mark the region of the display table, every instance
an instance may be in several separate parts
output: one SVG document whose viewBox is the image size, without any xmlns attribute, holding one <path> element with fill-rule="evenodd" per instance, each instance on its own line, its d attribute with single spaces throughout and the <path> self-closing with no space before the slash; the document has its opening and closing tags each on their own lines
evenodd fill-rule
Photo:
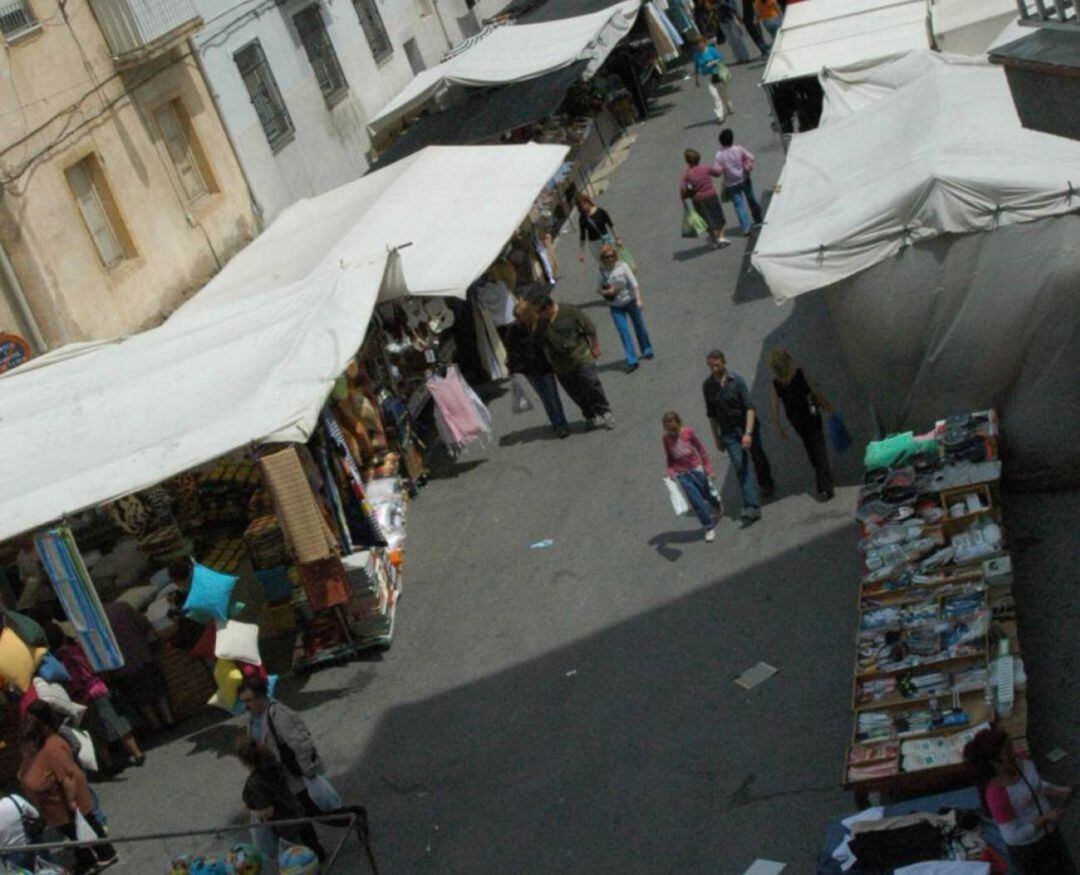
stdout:
<svg viewBox="0 0 1080 875">
<path fill-rule="evenodd" d="M 867 458 L 902 443 L 907 447 L 898 462 L 868 473 L 856 515 L 863 537 L 859 545 L 865 568 L 857 603 L 856 664 L 852 687 L 853 730 L 844 767 L 843 785 L 855 792 L 858 805 L 865 806 L 872 791 L 897 796 L 935 792 L 969 779 L 962 763 L 962 748 L 981 727 L 1001 724 L 1023 749 L 1026 745 L 1027 708 L 1011 587 L 1011 568 L 1001 528 L 996 414 L 987 411 L 940 421 L 927 437 L 891 438 L 874 446 Z"/>
</svg>

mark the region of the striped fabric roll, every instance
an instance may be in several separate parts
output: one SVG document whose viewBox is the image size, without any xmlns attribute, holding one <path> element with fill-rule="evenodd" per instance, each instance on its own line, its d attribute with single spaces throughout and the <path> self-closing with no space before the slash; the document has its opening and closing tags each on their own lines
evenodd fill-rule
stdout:
<svg viewBox="0 0 1080 875">
<path fill-rule="evenodd" d="M 37 537 L 36 546 L 47 574 L 82 647 L 94 671 L 99 672 L 114 670 L 124 666 L 124 660 L 97 593 L 69 528 L 62 525 Z"/>
</svg>

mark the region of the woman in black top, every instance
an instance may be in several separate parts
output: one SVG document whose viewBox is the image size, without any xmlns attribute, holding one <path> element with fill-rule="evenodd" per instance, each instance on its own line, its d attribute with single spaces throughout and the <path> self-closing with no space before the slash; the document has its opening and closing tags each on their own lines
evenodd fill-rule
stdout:
<svg viewBox="0 0 1080 875">
<path fill-rule="evenodd" d="M 577 195 L 576 201 L 579 213 L 579 260 L 584 264 L 586 243 L 595 259 L 599 260 L 599 250 L 605 243 L 621 247 L 622 241 L 616 233 L 610 215 L 596 204 L 584 191 Z"/>
<path fill-rule="evenodd" d="M 553 369 L 544 352 L 537 331 L 539 315 L 533 305 L 525 301 L 518 301 L 514 308 L 515 322 L 509 326 L 504 341 L 507 352 L 507 366 L 510 373 L 523 375 L 538 395 L 556 435 L 561 439 L 569 436 L 570 432 Z"/>
<path fill-rule="evenodd" d="M 788 440 L 779 413 L 779 408 L 782 403 L 788 420 L 801 439 L 815 471 L 818 496 L 823 500 L 830 500 L 834 494 L 834 487 L 823 428 L 822 411 L 831 412 L 832 407 L 822 394 L 810 381 L 802 369 L 797 368 L 788 350 L 774 349 L 769 357 L 769 368 L 773 376 L 772 387 L 772 410 L 773 418 L 782 439 Z"/>
</svg>

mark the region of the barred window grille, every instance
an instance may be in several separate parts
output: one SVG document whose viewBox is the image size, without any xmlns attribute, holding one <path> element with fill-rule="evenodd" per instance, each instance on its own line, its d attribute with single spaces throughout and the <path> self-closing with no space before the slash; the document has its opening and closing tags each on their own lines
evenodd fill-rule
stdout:
<svg viewBox="0 0 1080 875">
<path fill-rule="evenodd" d="M 294 16 L 293 20 L 324 98 L 329 100 L 347 89 L 347 83 L 321 13 L 317 5 L 311 5 Z"/>
<path fill-rule="evenodd" d="M 238 51 L 234 58 L 260 122 L 272 150 L 277 151 L 291 140 L 295 129 L 277 84 L 259 41 L 255 40 Z"/>
<path fill-rule="evenodd" d="M 35 27 L 38 22 L 27 0 L 0 0 L 0 30 L 6 38 L 14 37 Z"/>
<path fill-rule="evenodd" d="M 375 60 L 379 62 L 391 56 L 393 52 L 393 48 L 375 0 L 353 0 L 353 4 Z"/>
</svg>

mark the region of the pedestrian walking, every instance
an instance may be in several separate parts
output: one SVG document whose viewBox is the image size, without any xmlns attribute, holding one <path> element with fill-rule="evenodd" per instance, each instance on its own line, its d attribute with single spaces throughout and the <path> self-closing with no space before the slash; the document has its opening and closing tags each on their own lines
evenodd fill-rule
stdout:
<svg viewBox="0 0 1080 875">
<path fill-rule="evenodd" d="M 755 0 L 742 0 L 742 24 L 760 52 L 762 59 L 766 58 L 772 48 L 763 36 L 757 12 Z"/>
<path fill-rule="evenodd" d="M 544 352 L 541 341 L 537 334 L 539 314 L 533 305 L 525 301 L 518 301 L 514 307 L 515 322 L 509 327 L 504 342 L 507 352 L 507 367 L 510 373 L 523 375 L 539 398 L 551 425 L 560 439 L 568 437 L 570 432 L 553 369 Z"/>
<path fill-rule="evenodd" d="M 755 165 L 755 158 L 747 149 L 734 143 L 734 132 L 729 128 L 725 128 L 719 134 L 719 147 L 714 156 L 714 163 L 723 173 L 725 193 L 730 197 L 743 233 L 748 235 L 753 227 L 759 226 L 763 220 L 762 210 L 753 190 L 751 178 L 751 172 Z"/>
<path fill-rule="evenodd" d="M 595 360 L 599 358 L 601 350 L 595 324 L 577 307 L 557 304 L 547 295 L 537 301 L 540 320 L 536 329 L 543 348 L 559 383 L 581 410 L 589 430 L 602 426 L 608 429 L 614 428 L 614 421 L 607 398 L 600 380 Z"/>
<path fill-rule="evenodd" d="M 687 166 L 680 178 L 679 186 L 680 198 L 684 201 L 689 201 L 708 226 L 710 236 L 717 249 L 730 245 L 724 230 L 726 224 L 722 205 L 715 189 L 712 179 L 723 175 L 723 171 L 715 167 L 701 164 L 701 154 L 693 149 L 685 149 L 684 158 Z"/>
<path fill-rule="evenodd" d="M 1008 734 L 1000 728 L 983 729 L 964 747 L 964 759 L 977 780 L 984 808 L 997 825 L 1006 844 L 1013 868 L 1021 875 L 1076 875 L 1077 870 L 1060 830 L 1060 821 L 1067 805 L 1076 792 L 1074 788 L 1050 784 L 1042 778 L 1031 761 L 1016 754 Z M 1058 807 L 1054 807 L 1049 800 L 1057 800 Z"/>
<path fill-rule="evenodd" d="M 699 37 L 695 40 L 694 59 L 694 79 L 695 87 L 700 87 L 700 78 L 705 76 L 710 96 L 713 102 L 714 113 L 719 124 L 729 114 L 734 114 L 735 110 L 728 91 L 728 82 L 732 76 L 724 63 L 723 53 L 714 45 L 708 42 L 705 37 Z"/>
<path fill-rule="evenodd" d="M 797 367 L 790 353 L 783 349 L 774 349 L 769 355 L 768 366 L 773 376 L 772 387 L 772 416 L 781 437 L 785 442 L 788 438 L 780 417 L 781 403 L 787 418 L 802 441 L 815 473 L 818 498 L 828 501 L 834 497 L 834 484 L 828 456 L 823 424 L 822 412 L 831 413 L 832 406 L 801 367 Z"/>
<path fill-rule="evenodd" d="M 78 817 L 83 820 L 98 838 L 106 836 L 103 827 L 93 813 L 93 803 L 85 775 L 75 760 L 71 749 L 52 726 L 29 714 L 24 719 L 19 732 L 19 742 L 22 759 L 18 772 L 18 778 L 24 795 L 39 811 L 46 827 L 57 830 L 67 840 L 78 840 Z M 75 875 L 87 875 L 119 862 L 116 850 L 109 844 L 75 848 Z"/>
<path fill-rule="evenodd" d="M 63 684 L 73 702 L 88 708 L 90 717 L 87 726 L 96 745 L 96 757 L 102 773 L 108 774 L 116 772 L 111 747 L 114 742 L 121 741 L 133 765 L 142 767 L 146 758 L 133 734 L 131 723 L 115 709 L 108 686 L 93 670 L 85 654 L 78 643 L 66 637 L 57 622 L 50 622 L 44 629 L 49 649 L 67 671 L 69 679 Z"/>
<path fill-rule="evenodd" d="M 242 799 L 245 812 L 254 823 L 302 818 L 306 816 L 302 804 L 290 790 L 287 775 L 277 758 L 267 749 L 249 740 L 238 749 L 238 757 L 249 773 L 242 790 Z M 311 849 L 322 862 L 327 856 L 314 827 L 311 823 L 271 827 L 273 835 L 288 842 L 305 846 Z"/>
<path fill-rule="evenodd" d="M 598 206 L 586 192 L 580 192 L 576 199 L 579 223 L 579 261 L 584 263 L 586 247 L 590 251 L 595 259 L 599 262 L 600 250 L 604 245 L 622 246 L 622 241 L 616 231 L 610 215 L 606 210 Z"/>
<path fill-rule="evenodd" d="M 703 392 L 706 409 L 717 448 L 726 452 L 738 479 L 743 503 L 742 520 L 744 528 L 761 518 L 761 498 L 772 494 L 774 487 L 770 466 L 761 443 L 757 412 L 748 388 L 743 378 L 727 370 L 725 357 L 722 351 L 715 349 L 706 354 L 711 375 L 704 381 Z"/>
<path fill-rule="evenodd" d="M 753 0 L 753 9 L 758 20 L 768 33 L 774 44 L 782 23 L 783 10 L 777 0 Z"/>
<path fill-rule="evenodd" d="M 153 732 L 165 727 L 171 728 L 175 722 L 168 699 L 164 673 L 152 642 L 157 640 L 157 634 L 145 615 L 127 602 L 117 600 L 106 604 L 103 609 L 109 621 L 125 664 L 110 675 L 117 683 L 124 695 L 139 709 Z"/>
<path fill-rule="evenodd" d="M 704 539 L 708 542 L 714 541 L 717 516 L 722 511 L 719 496 L 711 481 L 715 474 L 713 465 L 705 446 L 692 428 L 684 425 L 678 413 L 674 411 L 666 411 L 662 418 L 663 430 L 662 441 L 665 453 L 667 476 L 678 482 L 704 529 Z"/>
<path fill-rule="evenodd" d="M 639 364 L 634 344 L 635 335 L 642 359 L 652 359 L 654 354 L 643 315 L 644 306 L 640 284 L 629 266 L 620 259 L 614 246 L 606 245 L 601 249 L 598 285 L 598 291 L 607 303 L 626 355 L 626 372 L 631 373 L 639 368 Z"/>
<path fill-rule="evenodd" d="M 738 12 L 737 0 L 716 0 L 716 10 L 719 26 L 732 50 L 736 59 L 734 63 L 739 64 L 745 63 L 750 60 L 748 50 L 742 37 L 740 26 L 740 16 Z"/>
</svg>

